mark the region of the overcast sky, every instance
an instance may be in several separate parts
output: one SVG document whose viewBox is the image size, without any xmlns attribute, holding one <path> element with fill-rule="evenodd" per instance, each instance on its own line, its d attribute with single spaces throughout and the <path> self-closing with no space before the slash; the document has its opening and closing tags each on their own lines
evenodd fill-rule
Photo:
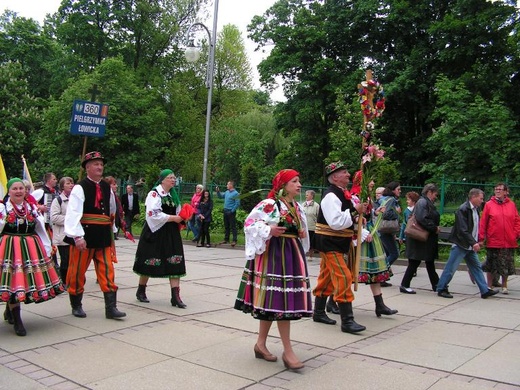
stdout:
<svg viewBox="0 0 520 390">
<path fill-rule="evenodd" d="M 265 55 L 254 51 L 255 46 L 253 42 L 247 38 L 247 34 L 246 27 L 255 15 L 262 15 L 277 0 L 219 0 L 219 7 L 217 27 L 219 32 L 225 24 L 234 24 L 239 28 L 243 36 L 250 61 L 253 71 L 255 87 L 259 88 L 258 77 L 256 67 Z M 34 19 L 42 23 L 46 14 L 52 14 L 58 10 L 61 0 L 0 0 L 0 10 L 9 9 L 16 12 L 21 16 Z M 271 95 L 273 100 L 285 100 L 282 91 L 279 89 Z M 211 16 L 209 21 L 203 21 L 212 32 L 213 16 Z M 211 15 L 213 12 L 213 6 L 211 6 Z"/>
</svg>

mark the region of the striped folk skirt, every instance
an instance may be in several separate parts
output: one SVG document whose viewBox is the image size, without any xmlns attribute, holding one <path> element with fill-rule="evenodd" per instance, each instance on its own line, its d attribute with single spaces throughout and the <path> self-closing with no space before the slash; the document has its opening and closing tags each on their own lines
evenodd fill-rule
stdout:
<svg viewBox="0 0 520 390">
<path fill-rule="evenodd" d="M 235 304 L 235 309 L 251 314 L 256 319 L 269 321 L 286 320 L 293 320 L 312 316 L 311 290 L 305 255 L 300 240 L 295 237 L 272 237 L 267 243 L 265 252 L 246 262 Z"/>
<path fill-rule="evenodd" d="M 51 299 L 65 291 L 53 261 L 46 254 L 43 243 L 37 234 L 24 235 L 18 234 L 5 234 L 0 237 L 0 301 L 14 303 L 20 302 L 29 303 L 40 303 Z"/>
<path fill-rule="evenodd" d="M 361 246 L 360 263 L 359 267 L 358 282 L 368 284 L 380 283 L 389 280 L 393 274 L 386 260 L 386 255 L 380 238 L 376 230 L 372 229 L 371 233 L 373 238 L 371 242 L 363 242 Z"/>
</svg>

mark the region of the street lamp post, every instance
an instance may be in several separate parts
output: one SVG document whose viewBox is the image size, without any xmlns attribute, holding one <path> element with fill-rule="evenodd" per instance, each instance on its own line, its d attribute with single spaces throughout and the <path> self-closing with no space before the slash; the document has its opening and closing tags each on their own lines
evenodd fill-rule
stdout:
<svg viewBox="0 0 520 390">
<path fill-rule="evenodd" d="M 207 32 L 210 46 L 206 78 L 206 87 L 208 91 L 206 118 L 204 152 L 202 184 L 205 189 L 206 188 L 207 178 L 207 173 L 209 149 L 209 141 L 211 117 L 212 105 L 213 83 L 214 76 L 215 54 L 217 26 L 218 8 L 219 0 L 215 0 L 214 7 L 213 29 L 211 34 L 208 28 L 203 23 L 194 23 L 188 28 L 187 35 L 187 41 L 189 45 L 186 49 L 185 54 L 187 61 L 194 62 L 198 60 L 200 54 L 197 48 L 195 48 L 192 40 L 190 40 L 190 34 L 193 27 L 202 27 Z"/>
</svg>

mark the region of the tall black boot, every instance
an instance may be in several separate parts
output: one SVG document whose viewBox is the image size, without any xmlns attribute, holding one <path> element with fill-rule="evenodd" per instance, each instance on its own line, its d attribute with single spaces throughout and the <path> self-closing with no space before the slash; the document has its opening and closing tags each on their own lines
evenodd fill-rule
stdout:
<svg viewBox="0 0 520 390">
<path fill-rule="evenodd" d="M 171 302 L 172 306 L 176 306 L 183 309 L 186 308 L 187 305 L 182 302 L 180 295 L 180 287 L 174 287 L 172 288 L 171 289 Z"/>
<path fill-rule="evenodd" d="M 392 315 L 398 313 L 398 310 L 391 309 L 385 305 L 381 294 L 374 296 L 374 300 L 376 305 L 375 308 L 375 312 L 377 317 L 379 317 L 383 314 L 384 315 Z"/>
<path fill-rule="evenodd" d="M 119 311 L 116 306 L 117 297 L 117 293 L 115 291 L 113 292 L 104 292 L 105 306 L 105 315 L 107 319 L 118 319 L 126 316 L 126 313 Z"/>
<path fill-rule="evenodd" d="M 326 306 L 326 312 L 330 312 L 333 314 L 340 314 L 339 309 L 336 303 L 333 298 L 333 295 L 332 295 L 330 296 L 329 297 Z"/>
<path fill-rule="evenodd" d="M 139 302 L 148 303 L 149 303 L 149 301 L 146 295 L 146 285 L 143 285 L 139 284 L 138 287 L 136 294 L 136 297 Z"/>
<path fill-rule="evenodd" d="M 12 308 L 11 311 L 13 318 L 14 324 L 14 328 L 16 335 L 21 336 L 26 336 L 27 333 L 25 328 L 21 319 L 21 309 L 20 305 L 19 305 Z"/>
<path fill-rule="evenodd" d="M 73 316 L 80 318 L 84 318 L 88 315 L 83 311 L 82 306 L 82 298 L 83 294 L 74 295 L 70 294 L 69 293 L 70 304 L 71 302 L 72 312 Z"/>
<path fill-rule="evenodd" d="M 342 332 L 351 333 L 357 333 L 366 330 L 366 327 L 356 323 L 354 320 L 354 317 L 352 307 L 352 303 L 350 302 L 338 303 L 341 319 L 341 328 Z"/>
<path fill-rule="evenodd" d="M 325 308 L 327 300 L 327 297 L 320 297 L 316 296 L 315 298 L 313 316 L 313 321 L 316 322 L 332 325 L 336 325 L 336 320 L 334 320 L 330 318 L 326 315 Z"/>
<path fill-rule="evenodd" d="M 4 320 L 8 322 L 8 323 L 12 325 L 14 324 L 14 320 L 10 309 L 9 308 L 9 303 L 6 303 L 6 308 L 3 315 L 4 316 Z"/>
</svg>

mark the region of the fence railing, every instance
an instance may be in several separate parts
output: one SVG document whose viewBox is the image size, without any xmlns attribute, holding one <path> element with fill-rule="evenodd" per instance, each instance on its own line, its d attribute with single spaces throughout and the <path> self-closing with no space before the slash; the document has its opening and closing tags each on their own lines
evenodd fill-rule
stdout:
<svg viewBox="0 0 520 390">
<path fill-rule="evenodd" d="M 467 200 L 467 196 L 471 188 L 478 188 L 484 191 L 486 201 L 493 194 L 496 183 L 484 183 L 460 181 L 453 181 L 443 178 L 441 183 L 436 183 L 439 188 L 439 194 L 437 207 L 440 214 L 448 213 L 450 214 L 457 210 L 460 204 Z M 183 202 L 189 202 L 193 194 L 198 183 L 187 182 L 181 181 L 176 187 L 180 197 Z M 305 192 L 308 190 L 314 190 L 316 194 L 314 199 L 319 202 L 323 191 L 327 187 L 315 186 L 302 186 L 300 196 L 298 200 L 301 202 L 305 201 Z M 503 180 L 509 187 L 509 195 L 512 200 L 520 199 L 520 185 L 515 185 Z M 424 186 L 401 184 L 401 191 L 403 200 L 407 191 L 417 191 L 420 195 Z M 143 202 L 149 189 L 145 186 L 139 185 L 133 187 Z M 226 183 L 221 184 L 209 183 L 208 188 L 213 195 L 217 186 L 224 192 L 226 188 Z M 127 182 L 122 182 L 120 186 L 120 196 L 126 192 L 126 186 Z M 259 188 L 271 188 L 271 183 L 264 183 Z M 261 195 L 264 199 L 267 195 L 267 191 Z M 240 193 L 240 187 L 236 188 Z"/>
</svg>

